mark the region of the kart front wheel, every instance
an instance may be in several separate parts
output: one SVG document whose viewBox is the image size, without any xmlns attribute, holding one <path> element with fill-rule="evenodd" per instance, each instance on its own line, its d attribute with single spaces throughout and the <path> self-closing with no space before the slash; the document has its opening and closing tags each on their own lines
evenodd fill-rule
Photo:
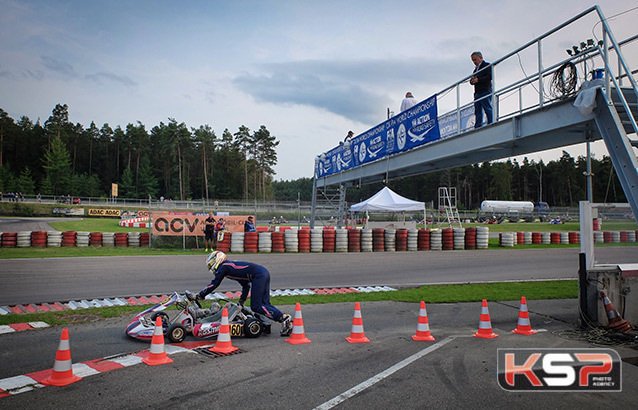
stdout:
<svg viewBox="0 0 638 410">
<path fill-rule="evenodd" d="M 253 318 L 247 318 L 244 322 L 244 334 L 246 338 L 255 338 L 259 337 L 263 330 L 263 326 L 261 322 L 257 319 Z"/>
<path fill-rule="evenodd" d="M 186 338 L 187 332 L 184 326 L 178 323 L 175 323 L 168 327 L 167 336 L 170 342 L 177 343 L 181 342 Z"/>
</svg>

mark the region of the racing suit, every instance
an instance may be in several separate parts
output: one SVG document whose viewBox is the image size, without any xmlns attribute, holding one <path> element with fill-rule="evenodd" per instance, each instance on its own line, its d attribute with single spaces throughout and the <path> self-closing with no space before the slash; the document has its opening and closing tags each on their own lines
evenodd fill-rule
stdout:
<svg viewBox="0 0 638 410">
<path fill-rule="evenodd" d="M 267 269 L 263 266 L 248 262 L 238 261 L 226 261 L 218 268 L 212 282 L 199 293 L 199 297 L 203 298 L 218 288 L 225 277 L 232 279 L 240 283 L 242 287 L 242 292 L 240 298 L 240 303 L 243 303 L 247 298 L 250 291 L 251 293 L 251 310 L 256 313 L 262 314 L 270 319 L 278 322 L 282 322 L 284 314 L 274 306 L 270 305 L 270 275 Z M 251 290 L 251 282 L 252 284 L 252 293 Z"/>
</svg>

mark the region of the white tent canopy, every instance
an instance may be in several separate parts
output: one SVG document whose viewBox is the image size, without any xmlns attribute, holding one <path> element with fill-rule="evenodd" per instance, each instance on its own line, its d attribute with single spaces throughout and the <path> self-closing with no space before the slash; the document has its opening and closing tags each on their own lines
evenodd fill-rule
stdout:
<svg viewBox="0 0 638 410">
<path fill-rule="evenodd" d="M 392 212 L 415 211 L 425 211 L 425 203 L 412 200 L 401 196 L 392 191 L 388 187 L 384 187 L 383 189 L 365 201 L 355 204 L 350 207 L 350 212 L 360 212 L 364 211 L 369 212 Z"/>
</svg>

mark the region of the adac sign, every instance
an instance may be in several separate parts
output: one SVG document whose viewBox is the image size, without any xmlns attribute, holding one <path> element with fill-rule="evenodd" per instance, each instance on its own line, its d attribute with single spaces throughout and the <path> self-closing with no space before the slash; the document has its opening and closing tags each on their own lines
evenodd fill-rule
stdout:
<svg viewBox="0 0 638 410">
<path fill-rule="evenodd" d="M 121 213 L 121 211 L 116 209 L 89 209 L 88 211 L 88 215 L 91 216 L 104 216 L 119 217 Z"/>
<path fill-rule="evenodd" d="M 153 228 L 153 235 L 171 235 L 202 236 L 204 223 L 207 216 L 203 214 L 201 215 L 185 212 L 152 212 Z"/>
</svg>

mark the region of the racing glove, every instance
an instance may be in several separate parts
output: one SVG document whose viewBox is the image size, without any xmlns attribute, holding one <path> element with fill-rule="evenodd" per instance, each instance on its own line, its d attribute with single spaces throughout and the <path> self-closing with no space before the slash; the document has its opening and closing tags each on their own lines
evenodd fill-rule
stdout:
<svg viewBox="0 0 638 410">
<path fill-rule="evenodd" d="M 195 296 L 195 300 L 203 300 L 205 299 L 205 295 L 204 297 L 201 293 L 199 293 Z"/>
<path fill-rule="evenodd" d="M 240 299 L 239 302 L 239 304 L 243 307 L 245 304 L 246 300 L 244 299 Z"/>
</svg>

